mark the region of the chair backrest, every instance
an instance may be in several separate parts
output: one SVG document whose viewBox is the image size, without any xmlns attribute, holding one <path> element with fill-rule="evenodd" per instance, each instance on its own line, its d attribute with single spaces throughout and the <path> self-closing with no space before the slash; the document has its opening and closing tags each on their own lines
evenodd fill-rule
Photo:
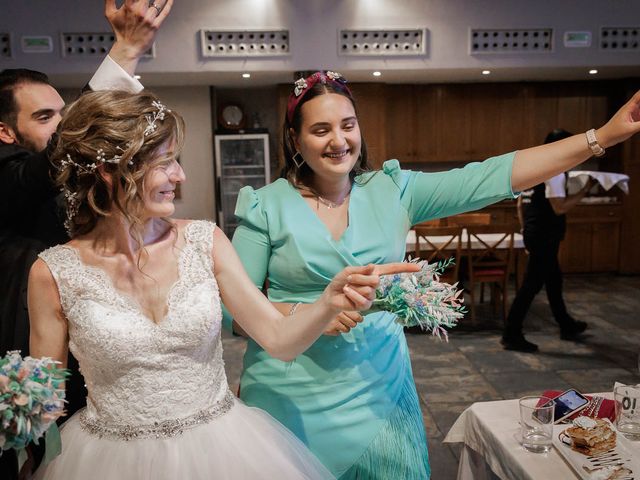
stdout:
<svg viewBox="0 0 640 480">
<path fill-rule="evenodd" d="M 454 258 L 455 263 L 451 272 L 445 272 L 447 277 L 452 277 L 453 281 L 457 281 L 463 243 L 462 236 L 463 228 L 458 226 L 447 226 L 437 227 L 416 225 L 414 228 L 416 235 L 415 251 L 416 257 L 426 260 L 431 263 Z"/>
<path fill-rule="evenodd" d="M 437 219 L 429 220 L 415 225 L 414 228 L 419 227 L 435 227 L 446 226 L 446 219 L 444 218 L 439 218 Z"/>
<path fill-rule="evenodd" d="M 474 225 L 489 225 L 491 222 L 491 214 L 487 213 L 470 213 L 466 214 L 461 214 L 452 216 L 446 218 L 448 225 L 457 225 L 461 226 Z"/>
<path fill-rule="evenodd" d="M 494 224 L 490 225 L 470 225 L 466 227 L 466 251 L 468 258 L 470 272 L 476 268 L 492 268 L 504 270 L 505 276 L 508 276 L 511 263 L 513 256 L 514 238 L 516 227 L 511 224 Z"/>
</svg>

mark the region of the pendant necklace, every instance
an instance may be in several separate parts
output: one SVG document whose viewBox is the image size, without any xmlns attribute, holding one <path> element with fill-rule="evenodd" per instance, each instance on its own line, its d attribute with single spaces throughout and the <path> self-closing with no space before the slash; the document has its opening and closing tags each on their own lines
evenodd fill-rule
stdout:
<svg viewBox="0 0 640 480">
<path fill-rule="evenodd" d="M 349 194 L 347 194 L 341 202 L 333 202 L 322 197 L 318 195 L 316 195 L 316 197 L 317 201 L 325 206 L 329 209 L 331 209 L 339 207 L 343 205 L 346 201 L 349 196 Z M 319 209 L 319 204 L 317 208 Z"/>
</svg>

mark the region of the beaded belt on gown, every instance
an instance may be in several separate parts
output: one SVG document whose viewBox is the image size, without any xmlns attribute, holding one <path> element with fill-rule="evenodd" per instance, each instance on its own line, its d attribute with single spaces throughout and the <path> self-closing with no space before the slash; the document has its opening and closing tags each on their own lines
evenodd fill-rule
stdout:
<svg viewBox="0 0 640 480">
<path fill-rule="evenodd" d="M 235 398 L 232 392 L 228 390 L 220 402 L 209 408 L 201 410 L 187 417 L 154 422 L 153 424 L 143 425 L 111 424 L 105 424 L 94 418 L 88 417 L 86 408 L 79 413 L 79 421 L 82 428 L 95 436 L 113 438 L 128 441 L 128 440 L 150 438 L 167 438 L 182 434 L 184 430 L 189 429 L 207 423 L 229 411 L 233 405 Z"/>
</svg>

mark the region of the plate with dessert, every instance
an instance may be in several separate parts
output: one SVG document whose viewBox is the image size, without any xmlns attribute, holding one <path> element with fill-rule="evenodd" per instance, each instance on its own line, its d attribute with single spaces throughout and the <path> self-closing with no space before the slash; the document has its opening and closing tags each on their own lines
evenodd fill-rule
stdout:
<svg viewBox="0 0 640 480">
<path fill-rule="evenodd" d="M 555 425 L 553 442 L 554 446 L 575 471 L 582 480 L 640 480 L 640 453 L 635 446 L 632 446 L 630 441 L 615 432 L 615 428 L 608 419 L 593 418 L 582 416 L 577 418 L 569 425 Z"/>
</svg>

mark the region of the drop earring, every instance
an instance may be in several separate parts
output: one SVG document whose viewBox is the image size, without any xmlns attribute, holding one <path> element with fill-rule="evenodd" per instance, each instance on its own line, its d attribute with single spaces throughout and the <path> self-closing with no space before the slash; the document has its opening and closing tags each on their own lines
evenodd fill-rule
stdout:
<svg viewBox="0 0 640 480">
<path fill-rule="evenodd" d="M 293 155 L 292 159 L 297 168 L 300 169 L 301 167 L 305 162 L 304 158 L 302 156 L 299 151 L 295 151 L 297 152 Z"/>
</svg>

